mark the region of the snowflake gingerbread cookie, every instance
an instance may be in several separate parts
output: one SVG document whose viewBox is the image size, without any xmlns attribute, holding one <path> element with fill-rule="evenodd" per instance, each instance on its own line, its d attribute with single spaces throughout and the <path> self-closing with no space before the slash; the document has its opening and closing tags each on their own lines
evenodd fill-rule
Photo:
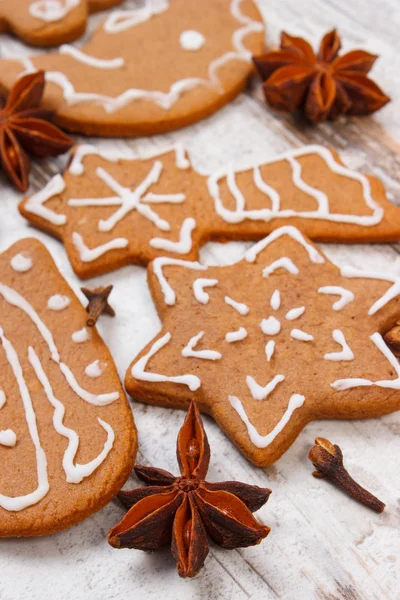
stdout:
<svg viewBox="0 0 400 600">
<path fill-rule="evenodd" d="M 70 526 L 82 520 L 106 504 L 119 490 L 129 475 L 136 452 L 137 440 L 131 412 L 110 354 L 95 328 L 86 328 L 87 313 L 58 271 L 48 251 L 36 240 L 26 239 L 15 244 L 0 256 L 0 537 L 30 536 L 47 534 Z"/>
<path fill-rule="evenodd" d="M 96 12 L 119 4 L 123 0 L 0 0 L 0 31 L 9 31 L 17 36 L 26 43 L 37 46 L 49 46 L 69 42 L 77 38 L 83 34 L 86 27 L 88 12 Z"/>
<path fill-rule="evenodd" d="M 261 52 L 264 46 L 264 27 L 260 14 L 252 0 L 146 0 L 143 7 L 124 11 L 114 10 L 94 34 L 90 42 L 80 49 L 67 45 L 62 46 L 58 53 L 22 60 L 1 61 L 0 85 L 9 89 L 22 72 L 44 69 L 48 83 L 43 105 L 56 110 L 55 122 L 67 130 L 88 134 L 108 136 L 146 135 L 168 131 L 188 125 L 209 115 L 231 100 L 245 87 L 248 76 L 253 72 L 252 55 Z"/>
<path fill-rule="evenodd" d="M 335 153 L 321 146 L 305 146 L 272 160 L 253 161 L 244 168 L 226 168 L 206 176 L 195 171 L 185 150 L 180 145 L 153 156 L 127 158 L 117 152 L 105 153 L 88 144 L 77 147 L 64 176 L 56 175 L 45 188 L 22 202 L 19 210 L 31 223 L 61 239 L 64 243 L 75 272 L 81 277 L 93 276 L 132 263 L 146 264 L 158 256 L 166 255 L 187 260 L 197 259 L 200 246 L 208 240 L 247 239 L 260 239 L 280 225 L 288 224 L 297 226 L 313 240 L 351 242 L 400 240 L 400 209 L 387 201 L 383 185 L 375 177 L 363 175 L 344 167 Z"/>
<path fill-rule="evenodd" d="M 248 459 L 259 466 L 272 464 L 287 450 L 308 422 L 324 418 L 355 418 L 376 417 L 400 409 L 400 364 L 382 337 L 394 325 L 400 314 L 400 277 L 360 271 L 350 267 L 340 269 L 328 261 L 318 249 L 293 226 L 285 226 L 276 230 L 248 250 L 241 262 L 229 267 L 208 267 L 199 263 L 170 258 L 158 258 L 149 265 L 148 274 L 151 290 L 163 324 L 162 331 L 136 358 L 126 373 L 126 388 L 130 395 L 141 401 L 172 407 L 184 407 L 194 398 L 203 412 L 209 413 Z"/>
</svg>

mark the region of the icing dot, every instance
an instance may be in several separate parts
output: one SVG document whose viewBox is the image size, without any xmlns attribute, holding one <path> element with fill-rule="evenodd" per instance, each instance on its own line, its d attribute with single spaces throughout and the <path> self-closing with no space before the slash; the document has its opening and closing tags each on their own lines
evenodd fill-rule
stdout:
<svg viewBox="0 0 400 600">
<path fill-rule="evenodd" d="M 29 271 L 32 267 L 32 260 L 27 253 L 20 253 L 11 258 L 10 264 L 13 269 L 18 272 L 24 272 Z"/>
<path fill-rule="evenodd" d="M 85 327 L 82 329 L 74 332 L 71 337 L 72 337 L 73 342 L 78 343 L 82 343 L 88 340 L 90 336 L 89 337 L 89 333 Z"/>
<path fill-rule="evenodd" d="M 70 303 L 70 299 L 66 296 L 65 296 L 57 294 L 52 296 L 51 296 L 48 301 L 47 306 L 50 310 L 59 311 L 61 311 L 65 309 Z"/>
<path fill-rule="evenodd" d="M 280 322 L 274 317 L 272 316 L 267 319 L 263 319 L 260 324 L 262 330 L 264 334 L 271 335 L 275 335 L 279 333 L 281 329 L 281 326 Z"/>
<path fill-rule="evenodd" d="M 197 51 L 201 49 L 204 45 L 206 40 L 204 36 L 199 32 L 195 30 L 187 30 L 182 32 L 180 36 L 180 43 L 181 47 L 185 50 L 192 51 Z"/>
<path fill-rule="evenodd" d="M 103 370 L 107 367 L 106 363 L 102 363 L 101 364 L 99 360 L 97 360 L 85 367 L 85 372 L 87 376 L 93 378 L 97 378 L 101 376 L 103 372 Z"/>
<path fill-rule="evenodd" d="M 6 430 L 0 431 L 0 445 L 6 446 L 9 447 L 14 447 L 16 443 L 17 440 L 15 432 L 10 429 Z"/>
</svg>

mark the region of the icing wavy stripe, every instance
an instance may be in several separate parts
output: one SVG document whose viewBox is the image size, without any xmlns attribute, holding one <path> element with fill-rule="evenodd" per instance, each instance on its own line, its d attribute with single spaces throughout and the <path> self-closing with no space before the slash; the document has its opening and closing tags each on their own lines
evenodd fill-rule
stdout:
<svg viewBox="0 0 400 600">
<path fill-rule="evenodd" d="M 169 0 L 164 0 L 160 3 L 156 4 L 151 0 L 147 0 L 144 7 L 141 9 L 128 10 L 124 11 L 115 10 L 109 15 L 104 24 L 103 27 L 106 32 L 110 34 L 119 33 L 148 20 L 153 16 L 165 11 L 169 8 Z"/>
<path fill-rule="evenodd" d="M 297 266 L 293 262 L 290 258 L 286 257 L 281 258 L 276 260 L 267 267 L 263 269 L 263 277 L 267 277 L 278 269 L 281 268 L 285 269 L 288 272 L 295 275 L 299 275 L 299 270 Z"/>
<path fill-rule="evenodd" d="M 237 331 L 228 332 L 225 337 L 225 341 L 228 343 L 232 343 L 243 340 L 244 339 L 248 336 L 248 332 L 247 331 L 244 327 L 240 327 Z"/>
<path fill-rule="evenodd" d="M 201 385 L 201 380 L 197 376 L 190 374 L 186 374 L 172 377 L 156 373 L 146 371 L 148 361 L 171 341 L 171 333 L 166 333 L 163 337 L 159 338 L 152 346 L 148 353 L 139 359 L 136 364 L 134 364 L 131 370 L 131 373 L 134 378 L 141 381 L 156 382 L 171 382 L 185 385 L 192 391 L 196 391 Z"/>
<path fill-rule="evenodd" d="M 52 334 L 45 324 L 40 318 L 30 303 L 21 295 L 15 290 L 5 285 L 0 283 L 0 293 L 7 302 L 23 311 L 29 317 L 36 327 L 49 349 L 52 359 L 59 367 L 70 386 L 77 395 L 87 402 L 99 406 L 103 406 L 112 402 L 119 398 L 119 392 L 114 392 L 98 395 L 92 394 L 80 387 L 68 366 L 60 361 L 60 355 L 53 338 Z"/>
<path fill-rule="evenodd" d="M 197 278 L 193 283 L 193 290 L 196 300 L 202 304 L 208 304 L 210 297 L 208 293 L 204 291 L 204 287 L 212 287 L 218 284 L 218 279 L 201 278 Z"/>
<path fill-rule="evenodd" d="M 218 76 L 219 69 L 234 60 L 251 62 L 251 52 L 244 47 L 243 40 L 248 34 L 265 31 L 262 23 L 251 19 L 241 13 L 240 6 L 243 0 L 231 0 L 230 9 L 232 14 L 241 26 L 232 36 L 233 51 L 230 51 L 210 62 L 207 79 L 197 77 L 187 78 L 173 83 L 168 92 L 130 88 L 118 96 L 114 97 L 92 92 L 78 92 L 66 75 L 60 71 L 46 71 L 46 80 L 61 88 L 65 102 L 70 106 L 82 103 L 92 102 L 101 105 L 107 113 L 112 113 L 137 100 L 149 100 L 164 110 L 169 110 L 180 98 L 185 92 L 195 89 L 200 86 L 206 86 L 211 87 L 220 93 L 224 91 Z M 153 9 L 148 10 L 148 5 L 141 11 L 136 11 L 136 18 L 133 12 L 131 21 L 128 16 L 124 17 L 115 10 L 110 19 L 105 22 L 104 29 L 109 33 L 113 33 L 127 29 L 136 25 L 150 18 L 154 13 Z M 99 69 L 92 63 L 90 67 Z"/>
<path fill-rule="evenodd" d="M 271 341 L 268 341 L 265 347 L 265 351 L 267 360 L 269 363 L 271 359 L 274 354 L 275 350 L 275 341 L 273 340 L 269 340 Z"/>
<path fill-rule="evenodd" d="M 116 69 L 124 67 L 125 62 L 122 57 L 118 57 L 114 59 L 109 59 L 107 60 L 94 57 L 87 54 L 78 49 L 73 46 L 66 44 L 60 46 L 59 51 L 61 54 L 65 54 L 72 57 L 79 62 L 95 68 L 107 70 L 108 69 Z"/>
<path fill-rule="evenodd" d="M 250 310 L 248 306 L 246 304 L 235 301 L 235 300 L 228 296 L 225 296 L 224 300 L 226 304 L 227 304 L 233 308 L 240 314 L 244 316 L 248 314 Z"/>
<path fill-rule="evenodd" d="M 11 511 L 20 511 L 39 502 L 43 498 L 47 495 L 50 487 L 47 472 L 47 461 L 45 453 L 41 445 L 37 425 L 35 413 L 33 408 L 32 401 L 23 373 L 21 365 L 16 351 L 11 343 L 6 337 L 2 328 L 0 326 L 0 337 L 7 360 L 12 370 L 18 386 L 23 404 L 25 413 L 25 417 L 30 437 L 35 448 L 37 475 L 38 486 L 35 491 L 25 495 L 16 497 L 11 497 L 0 494 L 0 506 L 6 510 Z"/>
<path fill-rule="evenodd" d="M 102 451 L 98 456 L 88 463 L 84 464 L 73 464 L 79 447 L 79 435 L 73 430 L 65 426 L 63 422 L 65 414 L 65 407 L 62 402 L 56 398 L 48 378 L 38 357 L 33 348 L 29 347 L 29 360 L 45 392 L 47 398 L 54 409 L 53 418 L 53 424 L 54 428 L 59 434 L 68 439 L 68 444 L 64 454 L 62 463 L 66 476 L 66 482 L 71 483 L 78 484 L 86 477 L 90 476 L 105 460 L 113 446 L 115 436 L 112 427 L 98 417 L 99 423 L 107 433 L 107 438 Z"/>
<path fill-rule="evenodd" d="M 371 186 L 367 177 L 351 170 L 337 163 L 332 154 L 327 148 L 317 145 L 310 145 L 300 149 L 292 150 L 276 158 L 257 161 L 257 165 L 252 164 L 233 170 L 232 167 L 220 170 L 210 175 L 208 179 L 208 190 L 213 199 L 216 212 L 226 223 L 237 224 L 247 219 L 268 222 L 272 219 L 298 217 L 300 218 L 326 220 L 334 222 L 355 224 L 362 226 L 372 226 L 381 222 L 385 211 L 372 197 Z M 330 211 L 329 200 L 324 192 L 312 187 L 303 180 L 301 175 L 302 171 L 301 164 L 295 159 L 312 154 L 318 155 L 325 163 L 331 171 L 338 175 L 357 181 L 361 186 L 365 205 L 372 211 L 372 215 L 358 215 L 335 213 Z M 280 210 L 280 198 L 278 193 L 262 179 L 260 167 L 279 162 L 285 160 L 291 165 L 293 185 L 314 199 L 319 207 L 315 210 L 309 211 L 297 211 L 293 209 Z M 270 200 L 271 207 L 261 209 L 247 210 L 242 200 L 243 196 L 236 183 L 235 175 L 249 170 L 253 170 L 254 185 Z M 236 202 L 235 210 L 228 209 L 224 206 L 220 193 L 219 181 L 225 178 L 229 190 Z"/>
<path fill-rule="evenodd" d="M 246 251 L 244 258 L 249 262 L 254 262 L 259 254 L 272 243 L 281 237 L 287 235 L 300 244 L 301 244 L 306 251 L 311 261 L 314 263 L 320 264 L 325 262 L 323 257 L 314 246 L 307 242 L 303 235 L 302 235 L 298 229 L 292 226 L 284 226 L 275 230 L 262 240 L 254 245 Z"/>
<path fill-rule="evenodd" d="M 176 301 L 176 295 L 163 273 L 163 268 L 166 266 L 172 266 L 174 265 L 179 266 L 193 270 L 203 271 L 208 269 L 208 267 L 197 262 L 193 262 L 170 258 L 162 257 L 155 259 L 152 264 L 153 273 L 156 275 L 162 292 L 164 296 L 164 303 L 170 306 L 174 305 Z"/>
<path fill-rule="evenodd" d="M 350 378 L 337 380 L 330 385 L 336 390 L 341 391 L 362 386 L 376 386 L 384 388 L 388 388 L 396 390 L 400 390 L 400 364 L 397 358 L 391 351 L 384 341 L 380 333 L 376 332 L 369 338 L 392 366 L 398 378 L 391 380 L 385 380 L 373 381 L 361 378 Z"/>
<path fill-rule="evenodd" d="M 371 307 L 368 312 L 369 315 L 373 315 L 377 312 L 389 302 L 400 294 L 400 277 L 386 275 L 381 273 L 369 271 L 364 271 L 350 266 L 346 266 L 341 269 L 341 274 L 343 277 L 354 278 L 360 278 L 382 280 L 394 283 Z"/>
<path fill-rule="evenodd" d="M 265 448 L 270 445 L 284 428 L 290 420 L 295 410 L 296 410 L 303 406 L 305 400 L 304 396 L 297 394 L 293 394 L 289 401 L 288 408 L 278 423 L 269 434 L 262 436 L 250 421 L 240 399 L 234 396 L 228 396 L 231 405 L 236 411 L 246 426 L 249 437 L 254 445 L 259 448 Z"/>
</svg>

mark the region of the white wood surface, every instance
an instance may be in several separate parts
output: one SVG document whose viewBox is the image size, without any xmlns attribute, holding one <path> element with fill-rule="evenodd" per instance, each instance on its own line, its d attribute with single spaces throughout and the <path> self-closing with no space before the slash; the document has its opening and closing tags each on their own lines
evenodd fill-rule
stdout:
<svg viewBox="0 0 400 600">
<path fill-rule="evenodd" d="M 269 537 L 258 547 L 228 552 L 212 545 L 204 570 L 193 580 L 181 581 L 175 572 L 173 560 L 168 551 L 150 555 L 135 551 L 114 551 L 105 541 L 107 530 L 121 518 L 123 511 L 115 501 L 85 522 L 65 532 L 41 539 L 0 541 L 0 600 L 101 600 L 145 598 L 149 600 L 210 599 L 254 599 L 395 600 L 400 598 L 400 474 L 398 466 L 400 446 L 400 422 L 399 413 L 376 420 L 345 422 L 326 421 L 310 424 L 283 458 L 271 468 L 259 469 L 249 464 L 209 418 L 204 419 L 212 450 L 209 480 L 234 479 L 273 488 L 269 503 L 257 515 L 273 529 Z M 282 28 L 308 37 L 315 43 L 325 31 L 336 25 L 345 39 L 344 48 L 361 47 L 382 55 L 372 74 L 394 101 L 374 117 L 312 127 L 266 110 L 258 84 L 209 120 L 169 136 L 150 139 L 93 141 L 101 146 L 145 148 L 159 146 L 172 139 L 182 141 L 190 148 L 196 167 L 212 170 L 230 160 L 263 152 L 272 155 L 309 141 L 328 143 L 337 149 L 350 166 L 374 173 L 384 180 L 392 200 L 400 205 L 400 35 L 400 9 L 398 0 L 257 0 L 267 20 L 269 43 L 275 43 Z M 101 320 L 99 330 L 112 351 L 122 378 L 131 359 L 159 330 L 159 324 L 146 284 L 145 270 L 134 266 L 88 281 L 88 285 L 115 283 L 112 299 L 118 318 Z M 316 436 L 324 436 L 342 447 L 351 474 L 388 504 L 385 512 L 378 516 L 357 504 L 328 483 L 313 479 L 307 454 Z M 133 409 L 139 433 L 139 462 L 177 471 L 174 441 L 185 414 L 133 403 Z M 77 289 L 80 283 L 72 272 L 61 244 L 29 227 L 16 210 L 20 196 L 0 179 L 0 251 L 21 237 L 34 236 L 46 243 L 68 281 Z M 400 276 L 400 245 L 351 246 L 323 245 L 323 249 L 336 263 L 389 271 Z M 202 261 L 221 265 L 239 258 L 248 244 L 232 243 L 227 245 L 209 244 L 202 250 Z M 61 159 L 34 166 L 31 190 L 38 190 L 65 162 Z M 0 56 L 27 55 L 28 48 L 4 35 L 0 36 Z M 91 27 L 101 18 L 94 16 Z"/>
</svg>

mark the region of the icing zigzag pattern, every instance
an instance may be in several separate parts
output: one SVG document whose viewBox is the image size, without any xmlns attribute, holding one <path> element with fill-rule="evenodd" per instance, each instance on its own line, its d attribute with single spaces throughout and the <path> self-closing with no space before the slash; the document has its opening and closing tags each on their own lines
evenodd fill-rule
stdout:
<svg viewBox="0 0 400 600">
<path fill-rule="evenodd" d="M 209 239 L 260 239 L 281 224 L 297 225 L 313 239 L 329 241 L 386 241 L 400 239 L 400 209 L 387 202 L 382 184 L 376 179 L 345 168 L 335 154 L 327 148 L 315 145 L 291 151 L 273 160 L 257 160 L 245 166 L 220 170 L 207 176 L 196 171 L 183 147 L 178 145 L 150 156 L 130 158 L 117 152 L 101 152 L 91 145 L 78 146 L 64 176 L 56 175 L 44 189 L 22 202 L 20 209 L 23 215 L 35 224 L 63 240 L 75 270 L 81 277 L 114 269 L 128 263 L 146 264 L 157 256 L 164 255 L 192 260 L 197 258 L 200 245 Z M 287 262 L 287 270 L 295 268 Z"/>
</svg>

